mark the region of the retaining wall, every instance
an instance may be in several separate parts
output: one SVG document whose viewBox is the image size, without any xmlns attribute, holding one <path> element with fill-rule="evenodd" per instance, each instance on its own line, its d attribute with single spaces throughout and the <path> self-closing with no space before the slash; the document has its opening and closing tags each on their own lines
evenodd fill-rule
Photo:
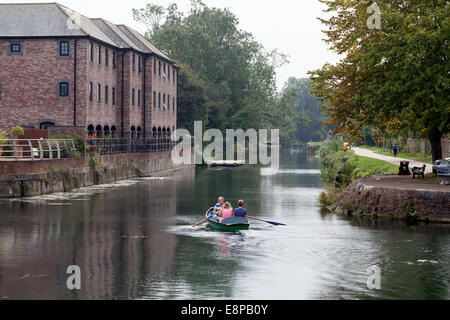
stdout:
<svg viewBox="0 0 450 320">
<path fill-rule="evenodd" d="M 39 195 L 57 192 L 68 192 L 77 188 L 112 182 L 128 178 L 148 176 L 158 173 L 185 168 L 185 166 L 174 166 L 171 160 L 171 152 L 161 152 L 159 153 L 143 153 L 108 155 L 100 156 L 96 165 L 90 158 L 70 159 L 48 159 L 31 161 L 0 161 L 0 197 L 19 197 Z"/>
</svg>

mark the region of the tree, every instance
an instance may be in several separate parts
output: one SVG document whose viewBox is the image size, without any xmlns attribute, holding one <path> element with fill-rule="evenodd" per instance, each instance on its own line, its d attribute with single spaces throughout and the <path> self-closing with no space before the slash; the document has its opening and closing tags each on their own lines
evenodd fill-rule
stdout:
<svg viewBox="0 0 450 320">
<path fill-rule="evenodd" d="M 146 37 L 159 48 L 165 52 L 181 66 L 179 86 L 180 104 L 179 109 L 180 123 L 187 128 L 192 120 L 207 119 L 206 129 L 214 127 L 222 130 L 235 125 L 250 126 L 261 128 L 265 126 L 267 119 L 263 114 L 274 102 L 276 95 L 275 69 L 286 62 L 286 57 L 276 51 L 266 51 L 261 44 L 257 42 L 251 34 L 240 29 L 237 17 L 227 9 L 213 8 L 207 6 L 199 0 L 192 0 L 190 11 L 186 14 L 179 12 L 175 3 L 165 8 L 148 4 L 146 8 L 133 10 L 135 19 L 146 24 L 149 28 Z"/>
<path fill-rule="evenodd" d="M 295 137 L 297 141 L 306 142 L 313 140 L 318 141 L 324 133 L 324 129 L 323 122 L 327 119 L 321 110 L 321 104 L 317 97 L 310 93 L 311 87 L 310 79 L 306 78 L 297 78 L 291 77 L 286 82 L 283 89 L 282 95 L 293 94 L 289 92 L 295 92 L 295 99 L 292 100 L 293 106 L 298 120 L 295 125 L 296 127 Z"/>
<path fill-rule="evenodd" d="M 381 29 L 368 29 L 367 24 L 367 8 L 372 4 L 373 0 L 319 0 L 329 8 L 325 11 L 334 15 L 328 19 L 320 19 L 327 28 L 324 32 L 332 50 L 346 56 L 337 65 L 327 64 L 311 73 L 314 84 L 313 91 L 324 104 L 323 108 L 330 117 L 330 124 L 336 125 L 335 133 L 345 134 L 348 140 L 361 136 L 361 130 L 365 125 L 394 134 L 406 129 L 420 132 L 431 142 L 433 161 L 442 157 L 441 143 L 442 137 L 449 133 L 450 107 L 448 101 L 449 91 L 449 53 L 448 38 L 450 22 L 450 2 L 443 0 L 424 1 L 412 0 L 399 1 L 393 0 L 386 0 L 380 3 L 381 17 Z"/>
</svg>

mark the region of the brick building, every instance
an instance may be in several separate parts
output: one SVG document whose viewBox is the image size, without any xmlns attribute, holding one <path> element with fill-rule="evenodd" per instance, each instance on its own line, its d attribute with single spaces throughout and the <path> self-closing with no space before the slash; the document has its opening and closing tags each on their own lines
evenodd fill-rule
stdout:
<svg viewBox="0 0 450 320">
<path fill-rule="evenodd" d="M 65 127 L 84 127 L 87 133 L 103 136 L 126 137 L 152 137 L 166 135 L 174 131 L 176 127 L 177 101 L 177 79 L 178 67 L 170 58 L 154 46 L 136 31 L 126 25 L 116 25 L 103 19 L 90 19 L 56 3 L 44 4 L 0 4 L 0 129 L 7 129 L 14 125 L 36 128 L 45 128 L 50 126 Z"/>
</svg>

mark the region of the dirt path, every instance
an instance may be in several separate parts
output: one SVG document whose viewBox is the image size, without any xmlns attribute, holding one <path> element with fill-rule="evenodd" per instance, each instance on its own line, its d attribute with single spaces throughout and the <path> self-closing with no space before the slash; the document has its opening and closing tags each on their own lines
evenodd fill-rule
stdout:
<svg viewBox="0 0 450 320">
<path fill-rule="evenodd" d="M 392 164 L 400 166 L 400 162 L 403 161 L 409 161 L 409 166 L 411 170 L 414 167 L 422 167 L 424 163 L 425 165 L 426 163 L 426 168 L 425 173 L 432 173 L 432 164 L 417 161 L 408 159 L 391 157 L 392 156 L 387 156 L 378 154 L 370 150 L 355 147 L 351 149 L 354 150 L 355 154 L 359 156 L 362 156 L 376 159 L 388 162 Z"/>
</svg>

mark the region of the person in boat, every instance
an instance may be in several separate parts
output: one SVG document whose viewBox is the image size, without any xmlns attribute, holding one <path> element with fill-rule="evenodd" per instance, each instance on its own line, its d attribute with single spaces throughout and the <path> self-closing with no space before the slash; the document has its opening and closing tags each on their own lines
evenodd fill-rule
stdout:
<svg viewBox="0 0 450 320">
<path fill-rule="evenodd" d="M 237 217 L 241 217 L 245 218 L 247 216 L 247 212 L 245 208 L 244 207 L 244 202 L 243 200 L 239 200 L 238 203 L 238 209 L 237 207 L 234 211 L 234 216 Z"/>
<path fill-rule="evenodd" d="M 219 213 L 224 207 L 224 197 L 220 197 L 218 198 L 218 202 L 214 207 L 214 209 L 213 214 L 215 215 Z"/>
<path fill-rule="evenodd" d="M 233 217 L 233 208 L 232 208 L 230 203 L 228 202 L 227 201 L 224 205 L 223 209 L 219 211 L 218 215 L 218 219 L 217 217 L 219 223 L 222 223 L 222 221 L 227 219 Z"/>
</svg>

